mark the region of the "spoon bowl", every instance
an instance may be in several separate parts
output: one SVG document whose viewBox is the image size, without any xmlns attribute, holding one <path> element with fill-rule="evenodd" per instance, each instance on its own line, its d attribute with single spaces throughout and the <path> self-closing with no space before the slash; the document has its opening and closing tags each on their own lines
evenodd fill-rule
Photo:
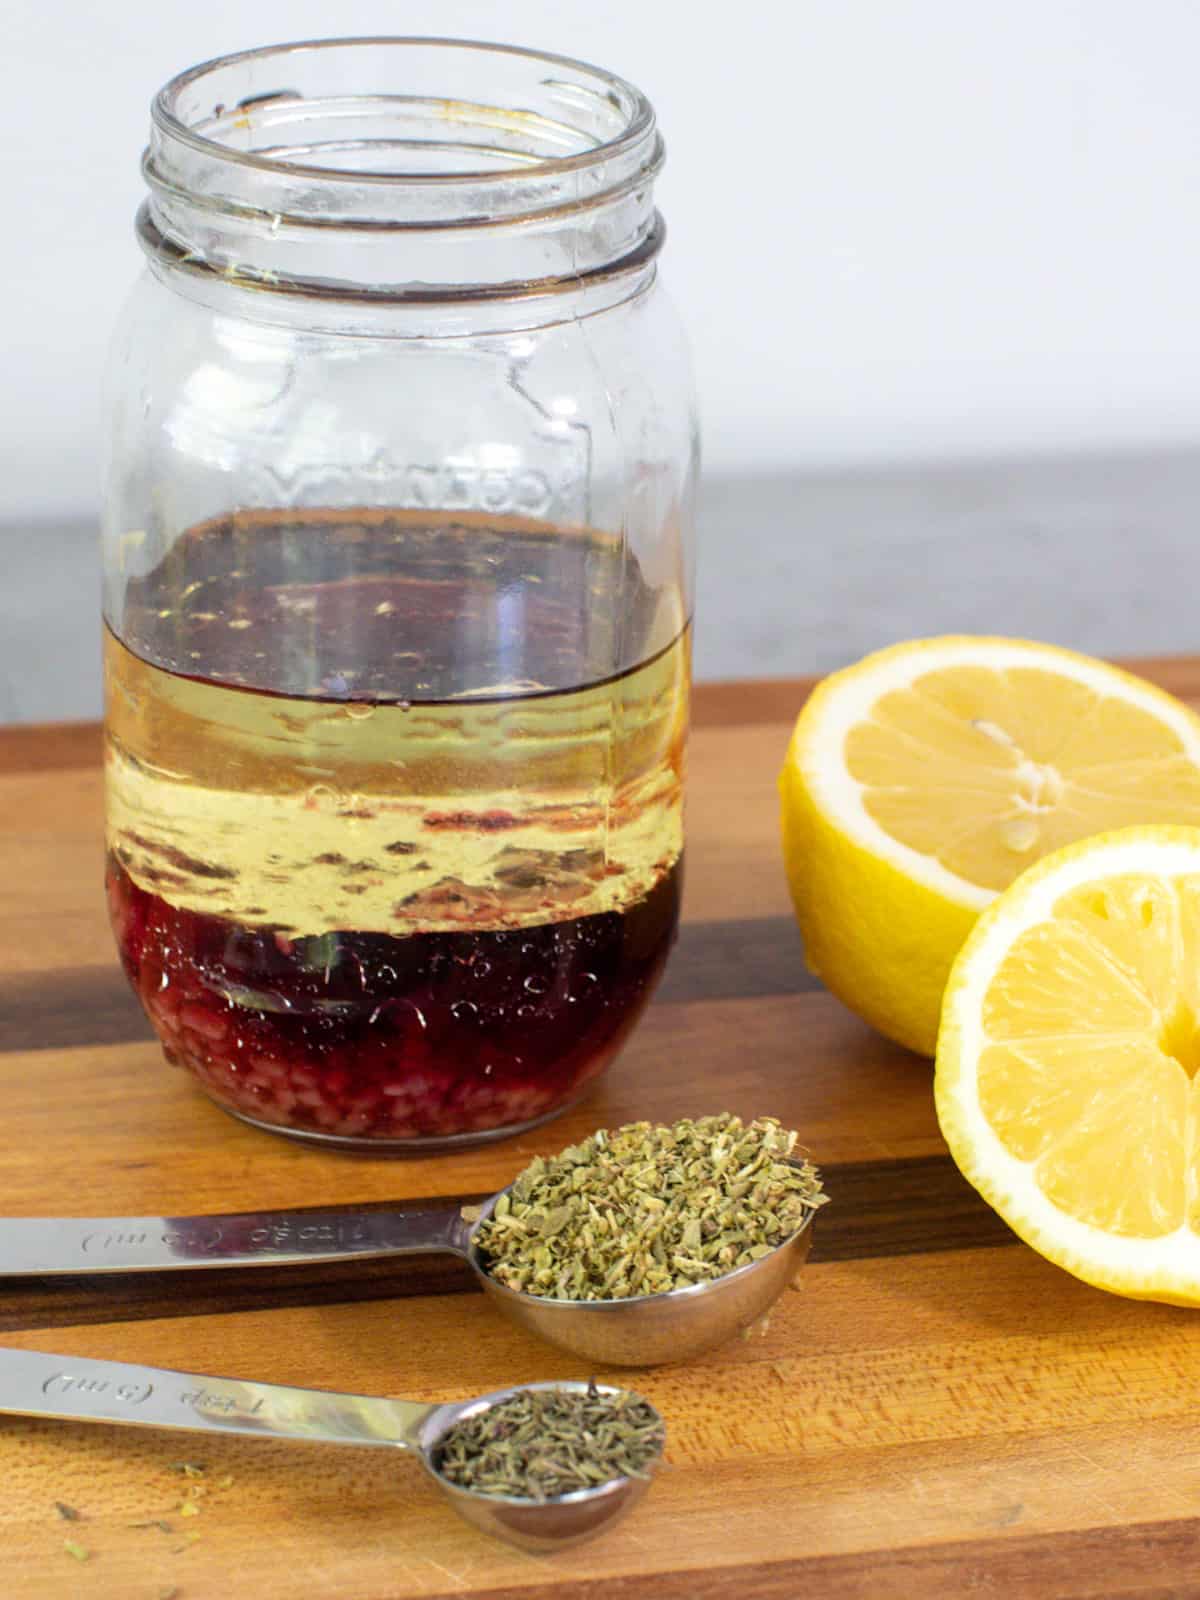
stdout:
<svg viewBox="0 0 1200 1600">
<path fill-rule="evenodd" d="M 765 1256 L 713 1280 L 668 1291 L 613 1300 L 556 1300 L 511 1289 L 489 1274 L 475 1244 L 475 1234 L 496 1203 L 497 1195 L 482 1208 L 484 1213 L 471 1230 L 468 1259 L 483 1288 L 505 1315 L 548 1343 L 598 1365 L 644 1367 L 685 1360 L 725 1343 L 761 1319 L 793 1280 L 810 1253 L 812 1239 L 811 1212 L 800 1229 Z"/>
<path fill-rule="evenodd" d="M 620 1476 L 600 1485 L 543 1501 L 488 1495 L 452 1484 L 437 1470 L 440 1446 L 451 1426 L 518 1394 L 549 1389 L 616 1395 L 614 1387 L 573 1382 L 536 1383 L 501 1389 L 462 1402 L 426 1403 L 194 1374 L 127 1363 L 7 1349 L 0 1351 L 0 1413 L 156 1427 L 200 1433 L 226 1433 L 320 1443 L 398 1448 L 414 1451 L 429 1476 L 460 1516 L 482 1531 L 526 1550 L 547 1553 L 597 1537 L 631 1509 L 648 1489 L 651 1478 Z"/>
<path fill-rule="evenodd" d="M 440 1475 L 437 1465 L 438 1444 L 452 1423 L 433 1417 L 423 1432 L 421 1460 L 461 1517 L 480 1530 L 527 1550 L 547 1552 L 585 1541 L 601 1533 L 632 1509 L 650 1487 L 651 1477 L 622 1476 L 594 1488 L 577 1491 L 542 1502 L 484 1494 L 455 1485 Z M 586 1383 L 559 1382 L 530 1384 L 494 1392 L 455 1407 L 454 1423 L 487 1409 L 515 1393 L 551 1389 L 587 1392 Z M 618 1393 L 610 1387 L 595 1385 L 601 1393 Z"/>
</svg>

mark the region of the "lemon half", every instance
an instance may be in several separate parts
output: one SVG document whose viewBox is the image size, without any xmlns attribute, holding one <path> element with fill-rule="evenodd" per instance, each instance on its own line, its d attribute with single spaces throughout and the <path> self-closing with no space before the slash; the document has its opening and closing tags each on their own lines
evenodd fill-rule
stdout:
<svg viewBox="0 0 1200 1600">
<path fill-rule="evenodd" d="M 1200 829 L 1158 826 L 1125 829 L 1075 844 L 1037 864 L 983 913 L 954 964 L 946 992 L 935 1074 L 936 1111 L 952 1155 L 964 1174 L 1021 1237 L 1050 1259 L 1093 1285 L 1138 1298 L 1200 1304 Z"/>
<path fill-rule="evenodd" d="M 845 1003 L 886 1035 L 922 1053 L 933 1054 L 944 986 L 952 963 L 980 912 L 1029 865 L 1069 842 L 1134 823 L 1200 823 L 1200 718 L 1171 696 L 1127 672 L 1074 652 L 1029 641 L 965 636 L 912 641 L 873 654 L 821 682 L 798 717 L 780 781 L 785 864 L 810 966 Z"/>
</svg>

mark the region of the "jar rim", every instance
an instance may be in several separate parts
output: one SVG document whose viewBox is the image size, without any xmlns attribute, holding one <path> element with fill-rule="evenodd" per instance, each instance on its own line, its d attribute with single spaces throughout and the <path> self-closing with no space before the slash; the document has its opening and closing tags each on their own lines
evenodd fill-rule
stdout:
<svg viewBox="0 0 1200 1600">
<path fill-rule="evenodd" d="M 362 35 L 303 40 L 257 47 L 210 58 L 172 77 L 155 95 L 151 107 L 152 124 L 162 135 L 191 147 L 197 153 L 264 173 L 318 181 L 363 184 L 385 188 L 400 185 L 439 188 L 567 173 L 618 157 L 644 139 L 655 128 L 654 108 L 641 90 L 622 77 L 574 57 L 507 44 L 445 36 L 397 35 Z M 350 47 L 413 47 L 482 52 L 565 69 L 594 78 L 609 105 L 625 114 L 625 125 L 618 133 L 581 151 L 561 156 L 544 156 L 507 166 L 445 172 L 382 172 L 363 169 L 310 165 L 239 149 L 197 131 L 175 111 L 182 94 L 218 70 L 314 52 L 331 51 Z M 255 96 L 237 105 L 262 104 L 274 96 Z"/>
</svg>

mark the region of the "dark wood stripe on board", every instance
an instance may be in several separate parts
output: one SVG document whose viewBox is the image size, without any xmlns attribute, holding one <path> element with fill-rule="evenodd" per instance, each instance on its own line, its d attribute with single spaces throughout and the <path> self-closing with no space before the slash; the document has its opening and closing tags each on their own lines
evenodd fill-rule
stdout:
<svg viewBox="0 0 1200 1600">
<path fill-rule="evenodd" d="M 817 680 L 812 677 L 699 683 L 694 687 L 691 720 L 695 728 L 738 727 L 766 724 L 791 724 L 795 720 Z M 1200 702 L 1200 658 L 1162 657 L 1123 659 L 1117 663 L 1126 669 L 1155 683 L 1182 699 Z"/>
<path fill-rule="evenodd" d="M 811 1262 L 833 1262 L 1015 1244 L 1017 1237 L 962 1176 L 948 1155 L 821 1166 L 831 1202 L 816 1218 Z"/>
<path fill-rule="evenodd" d="M 1200 1594 L 1196 1552 L 1200 1518 L 1182 1518 L 1032 1535 L 1012 1535 L 735 1566 L 677 1570 L 573 1581 L 569 1589 L 574 1600 L 636 1600 L 650 1592 L 661 1600 L 795 1600 L 803 1595 L 828 1600 L 953 1600 L 977 1593 L 1014 1600 L 1027 1595 L 1053 1596 L 1055 1600 L 1195 1600 Z M 472 1590 L 472 1600 L 528 1600 L 529 1588 L 507 1586 Z M 457 1590 L 426 1595 L 425 1600 L 448 1600 Z"/>
<path fill-rule="evenodd" d="M 0 1332 L 121 1320 L 125 1321 L 479 1291 L 478 1284 L 467 1265 L 451 1257 L 419 1256 L 378 1260 L 293 1266 L 12 1280 L 0 1280 Z M 811 1262 L 818 1263 L 991 1247 L 1015 1243 L 1015 1236 L 960 1175 L 947 1156 L 827 1166 L 824 1173 L 832 1202 L 816 1219 Z M 483 1197 L 475 1195 L 410 1201 L 410 1205 L 454 1207 Z M 381 1203 L 345 1209 L 378 1211 L 388 1207 Z"/>
<path fill-rule="evenodd" d="M 152 1031 L 115 960 L 111 967 L 39 971 L 0 976 L 0 1052 L 76 1048 L 136 1042 L 152 1038 Z M 799 934 L 791 917 L 775 917 L 746 921 L 685 923 L 655 1002 L 661 1004 L 706 1000 L 744 999 L 809 992 L 821 986 L 805 969 Z"/>
<path fill-rule="evenodd" d="M 153 1030 L 114 957 L 113 967 L 79 968 L 19 973 L 0 976 L 0 1055 L 6 1052 L 82 1048 L 135 1042 L 153 1039 Z"/>
<path fill-rule="evenodd" d="M 692 721 L 695 728 L 738 727 L 766 724 L 792 724 L 818 679 L 810 677 L 791 678 L 698 683 L 693 690 Z M 1118 665 L 1162 687 L 1179 698 L 1193 702 L 1200 701 L 1200 657 L 1119 658 Z"/>
<path fill-rule="evenodd" d="M 702 1000 L 744 999 L 818 991 L 822 986 L 804 965 L 803 946 L 796 923 L 789 915 L 754 919 L 685 923 L 656 997 L 657 1003 Z"/>
<path fill-rule="evenodd" d="M 103 747 L 100 723 L 85 722 L 5 727 L 0 730 L 0 776 L 6 773 L 24 773 L 100 767 Z"/>
<path fill-rule="evenodd" d="M 760 725 L 770 723 L 791 724 L 798 715 L 816 680 L 807 678 L 699 683 L 694 687 L 691 707 L 693 728 Z"/>
</svg>

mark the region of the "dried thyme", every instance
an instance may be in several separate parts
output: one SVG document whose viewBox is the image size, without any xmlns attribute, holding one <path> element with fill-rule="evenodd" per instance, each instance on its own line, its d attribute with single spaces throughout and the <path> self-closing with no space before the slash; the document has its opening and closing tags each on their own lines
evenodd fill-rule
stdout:
<svg viewBox="0 0 1200 1600">
<path fill-rule="evenodd" d="M 593 1384 L 585 1392 L 564 1389 L 526 1390 L 452 1425 L 439 1446 L 434 1465 L 441 1476 L 454 1485 L 487 1495 L 543 1501 L 629 1476 L 645 1477 L 664 1446 L 663 1422 L 645 1400 L 627 1391 L 603 1392 Z"/>
<path fill-rule="evenodd" d="M 764 1256 L 797 1232 L 825 1198 L 816 1168 L 791 1156 L 798 1138 L 772 1118 L 760 1118 L 747 1125 L 733 1115 L 724 1114 L 665 1125 L 638 1123 L 598 1133 L 548 1160 L 536 1158 L 497 1203 L 492 1216 L 480 1226 L 475 1239 L 487 1272 L 506 1286 L 545 1298 L 561 1300 L 610 1300 L 668 1291 L 715 1279 Z"/>
</svg>

